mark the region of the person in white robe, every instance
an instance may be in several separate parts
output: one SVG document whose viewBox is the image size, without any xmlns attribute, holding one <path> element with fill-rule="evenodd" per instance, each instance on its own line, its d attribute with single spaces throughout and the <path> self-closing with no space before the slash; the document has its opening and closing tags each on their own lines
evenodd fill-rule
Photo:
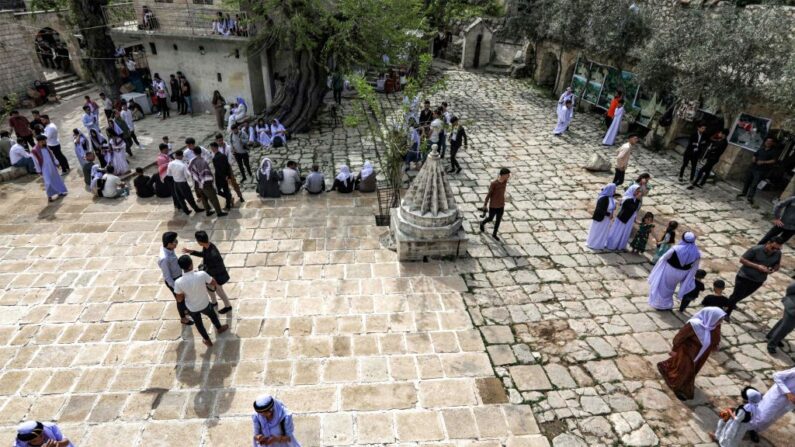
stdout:
<svg viewBox="0 0 795 447">
<path fill-rule="evenodd" d="M 116 134 L 111 138 L 110 143 L 111 152 L 112 152 L 110 164 L 114 167 L 114 171 L 117 175 L 122 176 L 130 171 L 129 165 L 126 158 L 126 143 L 120 135 Z"/>
<path fill-rule="evenodd" d="M 27 421 L 20 424 L 17 428 L 17 435 L 15 440 L 14 447 L 31 447 L 35 446 L 54 447 L 75 447 L 68 439 L 64 437 L 61 431 L 57 425 L 53 423 L 44 423 L 36 421 Z"/>
<path fill-rule="evenodd" d="M 758 417 L 754 417 L 751 422 L 751 428 L 757 432 L 761 432 L 767 429 L 776 421 L 787 413 L 791 411 L 795 410 L 795 367 L 790 369 L 772 374 L 773 378 L 774 384 L 764 395 L 757 407 Z"/>
<path fill-rule="evenodd" d="M 558 107 L 557 105 L 558 110 L 564 106 L 567 101 L 571 101 L 571 105 L 569 109 L 569 123 L 573 118 L 574 112 L 574 108 L 576 104 L 576 97 L 573 92 L 571 87 L 567 87 L 565 91 L 561 95 L 558 102 Z"/>
<path fill-rule="evenodd" d="M 607 238 L 609 229 L 616 206 L 615 205 L 614 195 L 616 190 L 616 184 L 610 183 L 602 188 L 597 198 L 596 207 L 594 211 L 588 236 L 586 243 L 587 247 L 593 250 L 603 250 L 607 243 Z"/>
<path fill-rule="evenodd" d="M 679 286 L 678 297 L 684 296 L 695 288 L 695 275 L 700 263 L 701 254 L 696 244 L 696 235 L 691 232 L 686 232 L 680 242 L 674 247 L 668 250 L 658 261 L 652 270 L 648 279 L 649 289 L 649 305 L 656 310 L 671 310 L 674 304 L 673 296 L 678 284 Z"/>
<path fill-rule="evenodd" d="M 614 145 L 616 137 L 620 129 L 624 113 L 624 102 L 622 98 L 618 103 L 618 107 L 615 112 L 613 120 L 606 134 L 603 139 L 602 144 L 606 146 L 610 146 Z"/>
<path fill-rule="evenodd" d="M 228 131 L 231 132 L 231 129 L 234 124 L 238 124 L 246 119 L 248 110 L 245 101 L 242 97 L 236 97 L 236 104 L 231 105 L 230 114 L 228 121 Z"/>
<path fill-rule="evenodd" d="M 256 413 L 252 416 L 253 432 L 253 447 L 258 447 L 266 445 L 280 447 L 301 447 L 295 437 L 295 429 L 292 415 L 282 402 L 269 395 L 261 395 L 255 400 L 253 405 Z"/>
<path fill-rule="evenodd" d="M 643 191 L 638 185 L 632 185 L 625 193 L 621 205 L 611 226 L 608 233 L 605 249 L 613 251 L 620 251 L 625 250 L 635 222 L 638 211 L 640 208 Z"/>
<path fill-rule="evenodd" d="M 730 413 L 727 420 L 719 419 L 716 431 L 711 437 L 718 443 L 720 447 L 739 447 L 744 436 L 751 428 L 751 424 L 758 411 L 758 405 L 762 398 L 761 393 L 754 389 L 748 389 L 746 393 L 748 402 Z"/>
<path fill-rule="evenodd" d="M 568 128 L 570 124 L 572 115 L 571 114 L 572 103 L 571 100 L 567 100 L 562 106 L 558 107 L 557 112 L 557 118 L 558 116 L 557 124 L 552 133 L 556 136 L 561 136 Z"/>
<path fill-rule="evenodd" d="M 254 131 L 256 136 L 256 140 L 261 146 L 265 148 L 270 147 L 271 143 L 271 126 L 267 124 L 264 119 L 260 118 L 255 126 Z"/>
</svg>

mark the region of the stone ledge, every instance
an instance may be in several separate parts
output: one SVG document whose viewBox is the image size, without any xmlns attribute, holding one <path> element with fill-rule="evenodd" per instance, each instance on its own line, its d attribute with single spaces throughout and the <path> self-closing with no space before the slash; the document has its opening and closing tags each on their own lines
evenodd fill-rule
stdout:
<svg viewBox="0 0 795 447">
<path fill-rule="evenodd" d="M 22 177 L 28 174 L 24 168 L 14 167 L 13 166 L 0 170 L 0 183 L 10 181 L 14 179 Z"/>
</svg>

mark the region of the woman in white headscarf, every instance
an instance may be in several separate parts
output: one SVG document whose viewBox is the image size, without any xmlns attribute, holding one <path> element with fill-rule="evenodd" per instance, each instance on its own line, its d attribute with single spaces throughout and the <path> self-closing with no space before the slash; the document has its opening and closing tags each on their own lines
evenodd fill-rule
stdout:
<svg viewBox="0 0 795 447">
<path fill-rule="evenodd" d="M 282 123 L 277 119 L 273 119 L 271 126 L 271 134 L 272 144 L 274 148 L 278 148 L 283 146 L 286 147 L 287 143 L 287 133 L 286 129 Z"/>
<path fill-rule="evenodd" d="M 272 139 L 271 138 L 271 126 L 268 125 L 263 118 L 259 118 L 254 128 L 254 132 L 257 141 L 263 148 L 267 148 L 271 146 Z"/>
<path fill-rule="evenodd" d="M 296 439 L 294 433 L 295 429 L 292 415 L 282 402 L 268 395 L 261 395 L 255 400 L 253 405 L 256 413 L 252 416 L 253 432 L 253 447 L 257 447 L 266 445 L 280 447 L 301 447 Z"/>
<path fill-rule="evenodd" d="M 242 97 L 236 97 L 236 104 L 233 104 L 230 109 L 230 116 L 228 120 L 228 131 L 231 132 L 231 129 L 234 124 L 239 124 L 246 119 L 248 110 L 245 101 Z"/>
<path fill-rule="evenodd" d="M 258 195 L 264 198 L 277 198 L 281 197 L 281 192 L 279 188 L 279 175 L 273 167 L 273 165 L 270 159 L 266 157 L 262 159 L 257 174 L 257 191 Z"/>
<path fill-rule="evenodd" d="M 720 325 L 726 314 L 722 309 L 715 307 L 706 307 L 695 314 L 680 330 L 674 338 L 669 358 L 657 364 L 657 368 L 664 378 L 666 383 L 679 400 L 689 400 L 694 398 L 695 377 L 706 362 L 710 353 L 717 350 L 720 340 Z"/>
<path fill-rule="evenodd" d="M 614 183 L 609 183 L 602 189 L 597 198 L 596 205 L 592 218 L 589 232 L 586 244 L 591 250 L 603 250 L 607 243 L 608 232 L 612 218 L 613 213 L 616 207 L 614 197 L 616 186 Z"/>
<path fill-rule="evenodd" d="M 335 190 L 341 193 L 350 193 L 354 190 L 355 180 L 352 173 L 347 165 L 342 165 L 338 174 L 335 178 L 333 185 L 331 189 L 333 192 Z"/>
<path fill-rule="evenodd" d="M 52 423 L 44 423 L 36 421 L 25 421 L 17 427 L 17 435 L 15 441 L 14 447 L 52 446 L 75 447 L 68 439 L 64 437 L 57 425 Z"/>
<path fill-rule="evenodd" d="M 658 261 L 652 270 L 648 279 L 649 287 L 649 305 L 657 310 L 671 310 L 673 306 L 673 295 L 678 284 L 679 286 L 678 295 L 680 299 L 695 288 L 695 275 L 699 266 L 701 255 L 699 250 L 695 243 L 697 238 L 693 232 L 686 232 L 680 242 L 674 247 L 668 250 Z"/>
<path fill-rule="evenodd" d="M 625 193 L 621 205 L 611 226 L 608 233 L 605 249 L 613 251 L 622 251 L 626 249 L 636 218 L 638 210 L 640 209 L 643 192 L 639 185 L 632 185 Z"/>
<path fill-rule="evenodd" d="M 721 413 L 721 417 L 718 422 L 717 428 L 715 433 L 710 435 L 712 439 L 718 443 L 720 447 L 739 447 L 744 436 L 751 428 L 751 422 L 758 412 L 758 405 L 762 399 L 761 393 L 755 389 L 749 388 L 744 392 L 748 403 L 739 406 L 733 411 L 727 409 L 728 414 Z"/>
<path fill-rule="evenodd" d="M 375 192 L 377 184 L 376 179 L 376 174 L 372 164 L 369 160 L 364 162 L 362 169 L 357 176 L 356 181 L 356 187 L 359 191 L 364 193 Z"/>
</svg>

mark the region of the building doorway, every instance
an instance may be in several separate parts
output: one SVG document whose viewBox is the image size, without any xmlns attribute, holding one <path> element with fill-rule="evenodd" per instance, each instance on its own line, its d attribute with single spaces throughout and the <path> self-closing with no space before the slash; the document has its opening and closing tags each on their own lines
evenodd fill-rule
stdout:
<svg viewBox="0 0 795 447">
<path fill-rule="evenodd" d="M 59 33 L 51 28 L 45 27 L 40 30 L 36 35 L 34 39 L 34 50 L 40 63 L 45 69 L 56 70 L 64 72 L 70 72 L 72 70 L 69 52 L 66 43 L 61 37 Z"/>
<path fill-rule="evenodd" d="M 473 68 L 479 68 L 480 59 L 480 55 L 482 46 L 483 35 L 479 34 L 476 39 L 475 52 L 473 62 Z"/>
</svg>

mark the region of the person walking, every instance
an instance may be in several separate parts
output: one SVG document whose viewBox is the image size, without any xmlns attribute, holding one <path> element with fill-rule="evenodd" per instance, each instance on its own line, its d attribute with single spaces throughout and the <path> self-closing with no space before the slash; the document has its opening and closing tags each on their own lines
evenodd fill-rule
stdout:
<svg viewBox="0 0 795 447">
<path fill-rule="evenodd" d="M 249 176 L 253 177 L 250 165 L 249 151 L 247 146 L 248 136 L 241 133 L 238 124 L 233 124 L 231 128 L 230 139 L 230 144 L 237 164 L 242 176 L 242 182 L 245 182 L 247 178 L 246 173 L 247 171 Z"/>
<path fill-rule="evenodd" d="M 450 145 L 451 149 L 450 156 L 451 167 L 448 173 L 455 173 L 457 174 L 461 172 L 461 167 L 456 158 L 459 150 L 463 146 L 466 150 L 468 146 L 468 138 L 464 127 L 460 125 L 459 117 L 453 116 L 451 119 L 451 126 Z"/>
<path fill-rule="evenodd" d="M 188 165 L 188 169 L 195 183 L 196 189 L 201 192 L 201 198 L 207 216 L 211 216 L 214 212 L 210 208 L 211 204 L 218 216 L 221 217 L 228 215 L 221 208 L 214 186 L 213 175 L 208 164 L 202 156 L 202 148 L 199 146 L 194 146 L 192 150 L 195 156 Z"/>
<path fill-rule="evenodd" d="M 335 71 L 331 79 L 331 85 L 333 93 L 334 102 L 338 105 L 341 105 L 343 89 L 344 87 L 344 79 L 342 75 L 339 71 Z"/>
<path fill-rule="evenodd" d="M 619 107 L 619 102 L 623 102 L 623 93 L 621 90 L 617 90 L 616 93 L 610 103 L 608 109 L 605 114 L 605 124 L 607 128 L 610 128 L 614 120 L 616 111 Z"/>
<path fill-rule="evenodd" d="M 221 324 L 208 296 L 208 286 L 213 289 L 217 287 L 217 283 L 208 273 L 201 271 L 194 271 L 193 262 L 189 255 L 184 255 L 178 258 L 178 264 L 183 272 L 181 277 L 175 281 L 174 291 L 178 302 L 183 301 L 193 320 L 195 326 L 207 347 L 214 346 L 202 322 L 202 315 L 206 315 L 216 329 L 217 336 L 229 330 L 229 325 Z"/>
<path fill-rule="evenodd" d="M 683 162 L 681 166 L 678 179 L 680 183 L 684 182 L 683 176 L 688 163 L 691 167 L 689 181 L 693 184 L 695 177 L 696 169 L 700 159 L 704 154 L 708 142 L 706 134 L 706 125 L 702 123 L 699 123 L 696 131 L 691 136 L 689 140 L 688 145 L 683 155 Z"/>
<path fill-rule="evenodd" d="M 621 125 L 625 110 L 624 107 L 624 100 L 619 98 L 617 108 L 615 109 L 614 116 L 610 118 L 611 123 L 603 139 L 602 144 L 605 146 L 610 146 L 614 145 L 616 137 L 620 131 Z"/>
<path fill-rule="evenodd" d="M 759 183 L 766 178 L 778 160 L 779 153 L 776 149 L 776 140 L 772 137 L 766 138 L 762 148 L 756 151 L 753 156 L 753 161 L 751 166 L 747 172 L 745 182 L 741 193 L 737 195 L 737 198 L 745 197 L 750 204 L 754 205 L 754 197 L 757 191 Z"/>
<path fill-rule="evenodd" d="M 495 240 L 499 241 L 500 239 L 497 234 L 504 213 L 505 201 L 505 193 L 508 181 L 511 175 L 509 168 L 502 168 L 499 172 L 498 178 L 491 182 L 489 189 L 484 201 L 484 210 L 488 207 L 488 217 L 479 223 L 481 233 L 485 231 L 485 225 L 496 218 L 492 235 Z"/>
<path fill-rule="evenodd" d="M 215 136 L 215 141 L 217 144 L 220 152 L 226 156 L 230 167 L 231 173 L 228 179 L 230 185 L 238 197 L 241 203 L 245 202 L 239 184 L 236 179 L 233 166 L 234 166 L 235 160 L 231 145 L 225 141 L 222 133 L 217 133 Z"/>
<path fill-rule="evenodd" d="M 678 284 L 679 288 L 678 294 L 680 299 L 696 288 L 695 278 L 701 259 L 701 254 L 696 244 L 696 235 L 691 232 L 686 232 L 679 243 L 674 247 L 668 250 L 657 262 L 651 272 L 648 279 L 649 289 L 648 305 L 657 310 L 669 311 L 673 309 L 673 295 Z"/>
<path fill-rule="evenodd" d="M 60 197 L 65 197 L 68 191 L 62 178 L 58 173 L 58 161 L 56 156 L 46 143 L 48 138 L 43 135 L 38 135 L 36 139 L 37 144 L 31 152 L 36 171 L 41 175 L 49 202 L 53 202 L 55 196 Z"/>
<path fill-rule="evenodd" d="M 782 318 L 773 326 L 766 336 L 767 344 L 767 349 L 770 354 L 775 354 L 778 347 L 784 347 L 783 340 L 795 327 L 795 281 L 786 288 L 785 296 L 782 299 L 784 310 Z"/>
<path fill-rule="evenodd" d="M 211 152 L 214 154 L 212 160 L 213 167 L 215 172 L 215 182 L 218 194 L 222 195 L 225 199 L 225 209 L 230 210 L 233 204 L 233 200 L 229 185 L 229 179 L 234 177 L 231 166 L 226 155 L 220 152 L 218 143 L 213 141 L 210 145 Z"/>
<path fill-rule="evenodd" d="M 129 109 L 128 105 L 125 101 L 121 106 L 122 108 L 120 114 L 120 116 L 124 123 L 125 123 L 128 130 L 128 135 L 129 139 L 137 145 L 139 149 L 143 149 L 139 141 L 135 132 L 135 125 L 133 116 L 133 112 Z"/>
<path fill-rule="evenodd" d="M 44 128 L 43 132 L 46 137 L 46 142 L 47 146 L 55 156 L 61 168 L 62 174 L 67 174 L 70 170 L 69 162 L 62 152 L 62 150 L 58 135 L 58 128 L 50 120 L 49 116 L 45 114 L 46 115 L 41 115 L 42 124 L 44 124 Z"/>
<path fill-rule="evenodd" d="M 757 245 L 747 250 L 740 259 L 741 266 L 735 278 L 735 284 L 733 292 L 729 298 L 730 303 L 730 307 L 727 313 L 726 321 L 731 322 L 730 318 L 731 314 L 736 308 L 738 303 L 752 294 L 763 285 L 769 274 L 776 272 L 780 269 L 781 255 L 782 239 L 778 237 L 774 237 L 764 245 Z"/>
<path fill-rule="evenodd" d="M 217 307 L 216 293 L 221 298 L 225 307 L 219 310 L 219 314 L 225 314 L 231 311 L 232 309 L 228 296 L 222 286 L 228 282 L 230 278 L 221 254 L 217 247 L 209 241 L 209 237 L 206 232 L 200 230 L 195 233 L 195 237 L 196 241 L 202 249 L 199 251 L 184 248 L 182 253 L 202 258 L 202 270 L 206 272 L 216 281 L 217 285 L 214 290 L 209 290 L 210 300 L 214 307 Z"/>
<path fill-rule="evenodd" d="M 721 323 L 726 314 L 723 310 L 715 307 L 708 307 L 699 311 L 684 325 L 673 339 L 671 352 L 668 359 L 657 364 L 658 370 L 663 377 L 666 383 L 680 401 L 690 400 L 694 398 L 696 376 L 706 362 L 710 354 L 718 349 L 720 339 Z"/>
<path fill-rule="evenodd" d="M 624 181 L 626 172 L 631 154 L 637 147 L 639 137 L 634 134 L 628 135 L 628 140 L 619 148 L 616 161 L 614 178 L 612 183 L 618 186 L 622 185 Z"/>
<path fill-rule="evenodd" d="M 695 187 L 702 188 L 709 178 L 715 165 L 719 162 L 728 145 L 727 137 L 728 129 L 721 129 L 711 136 L 703 157 L 705 161 L 704 165 L 699 169 L 695 179 L 687 189 L 691 190 Z"/>
<path fill-rule="evenodd" d="M 103 110 L 105 116 L 109 127 L 113 128 L 113 122 L 114 112 L 113 101 L 102 92 L 99 95 Z"/>
<path fill-rule="evenodd" d="M 176 300 L 176 295 L 174 289 L 175 281 L 182 276 L 182 272 L 179 266 L 175 250 L 178 244 L 178 237 L 177 233 L 169 231 L 162 234 L 162 245 L 157 263 L 162 273 L 165 284 L 175 298 L 177 305 L 176 307 L 179 315 L 180 320 L 183 325 L 191 325 L 195 323 L 187 317 L 188 312 L 184 301 Z"/>
<path fill-rule="evenodd" d="M 773 226 L 758 243 L 757 245 L 763 245 L 770 241 L 773 237 L 779 237 L 785 244 L 795 233 L 795 196 L 792 196 L 780 202 L 774 208 L 774 215 Z"/>
<path fill-rule="evenodd" d="M 612 216 L 616 206 L 614 196 L 617 186 L 611 183 L 603 187 L 597 198 L 586 243 L 587 247 L 593 250 L 603 250 L 607 243 L 608 231 L 612 221 Z"/>
<path fill-rule="evenodd" d="M 174 194 L 179 204 L 179 208 L 188 215 L 192 214 L 188 205 L 189 205 L 198 213 L 206 210 L 197 205 L 192 192 L 188 183 L 188 179 L 191 176 L 187 166 L 183 161 L 183 154 L 182 150 L 177 150 L 174 154 L 174 160 L 170 161 L 167 168 L 166 175 L 172 177 L 174 184 Z M 202 157 L 195 157 L 200 159 Z"/>
</svg>

